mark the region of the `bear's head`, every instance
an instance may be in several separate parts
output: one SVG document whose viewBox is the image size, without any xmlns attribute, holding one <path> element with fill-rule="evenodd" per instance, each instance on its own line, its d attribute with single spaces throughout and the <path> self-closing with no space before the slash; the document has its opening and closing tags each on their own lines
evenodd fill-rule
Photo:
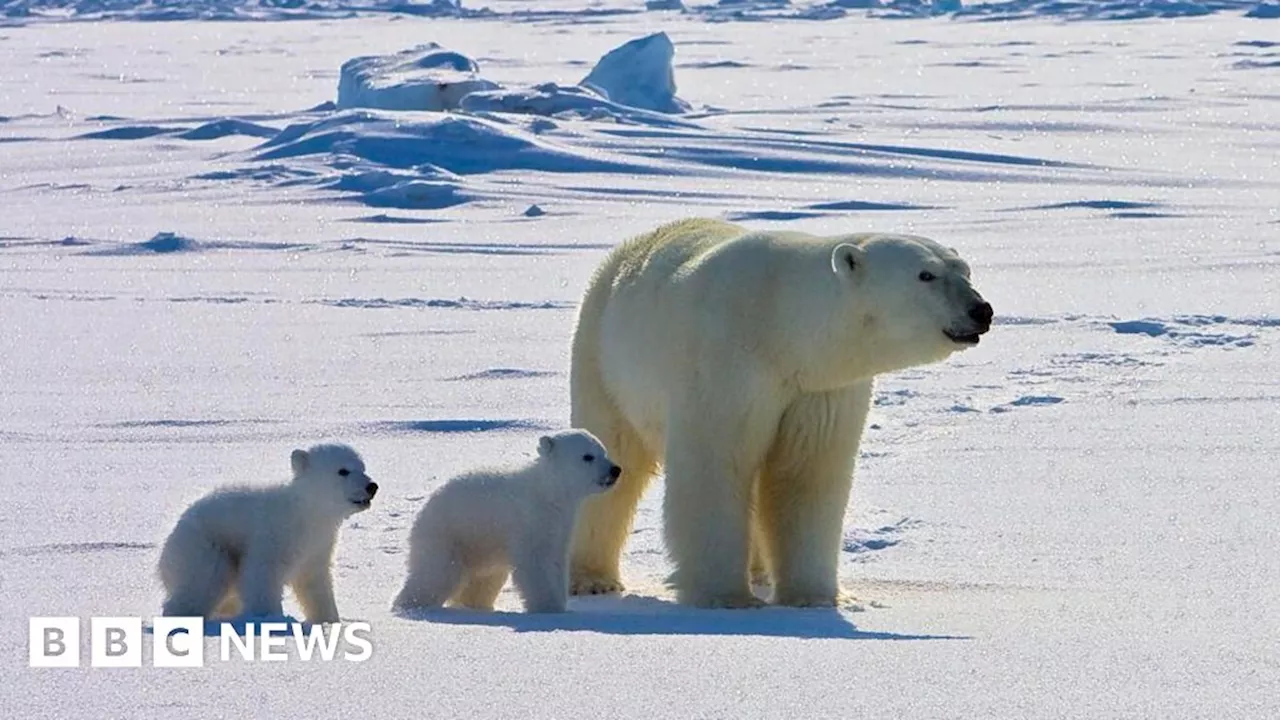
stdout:
<svg viewBox="0 0 1280 720">
<path fill-rule="evenodd" d="M 301 490 L 308 502 L 324 508 L 341 517 L 368 509 L 379 487 L 368 477 L 362 457 L 350 446 L 339 444 L 319 444 L 307 450 L 295 449 L 291 456 L 294 486 Z"/>
<path fill-rule="evenodd" d="M 602 443 L 590 433 L 584 430 L 573 429 L 550 435 L 541 436 L 539 443 L 539 461 L 549 464 L 557 480 L 566 483 L 571 494 L 582 496 L 603 492 L 612 487 L 621 475 L 622 469 L 611 461 Z"/>
<path fill-rule="evenodd" d="M 992 325 L 993 309 L 971 283 L 969 266 L 955 251 L 929 239 L 912 235 L 868 234 L 834 239 L 830 258 L 832 271 L 837 275 L 847 302 L 848 317 L 844 320 L 853 324 L 857 344 L 870 350 L 874 357 L 875 373 L 940 361 L 954 352 L 975 346 Z"/>
</svg>

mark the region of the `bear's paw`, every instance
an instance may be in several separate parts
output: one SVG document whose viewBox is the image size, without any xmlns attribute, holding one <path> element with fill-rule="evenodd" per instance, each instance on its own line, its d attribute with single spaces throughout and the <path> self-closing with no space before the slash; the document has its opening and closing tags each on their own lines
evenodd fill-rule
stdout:
<svg viewBox="0 0 1280 720">
<path fill-rule="evenodd" d="M 595 573 L 583 572 L 574 572 L 571 577 L 570 592 L 574 595 L 594 595 L 621 594 L 626 588 L 618 578 Z"/>
</svg>

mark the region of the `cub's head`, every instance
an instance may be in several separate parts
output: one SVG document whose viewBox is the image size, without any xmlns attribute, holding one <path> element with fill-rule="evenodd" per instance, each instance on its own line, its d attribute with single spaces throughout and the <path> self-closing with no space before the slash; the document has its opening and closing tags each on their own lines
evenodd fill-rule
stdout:
<svg viewBox="0 0 1280 720">
<path fill-rule="evenodd" d="M 334 444 L 319 444 L 307 450 L 294 450 L 291 459 L 295 485 L 303 491 L 307 498 L 331 509 L 339 515 L 347 515 L 368 509 L 379 487 L 366 474 L 364 462 L 358 453 L 348 445 Z"/>
<path fill-rule="evenodd" d="M 606 491 L 616 483 L 623 469 L 611 462 L 603 445 L 589 432 L 575 429 L 541 437 L 539 443 L 539 458 L 541 462 L 549 463 L 558 477 L 571 484 L 574 494 L 588 495 Z"/>
<path fill-rule="evenodd" d="M 831 252 L 831 267 L 851 299 L 851 321 L 864 326 L 862 337 L 879 345 L 874 352 L 892 366 L 881 370 L 891 370 L 940 360 L 955 352 L 978 344 L 981 336 L 990 330 L 994 310 L 973 286 L 968 265 L 955 251 L 927 238 L 907 235 L 871 234 L 841 238 Z"/>
</svg>

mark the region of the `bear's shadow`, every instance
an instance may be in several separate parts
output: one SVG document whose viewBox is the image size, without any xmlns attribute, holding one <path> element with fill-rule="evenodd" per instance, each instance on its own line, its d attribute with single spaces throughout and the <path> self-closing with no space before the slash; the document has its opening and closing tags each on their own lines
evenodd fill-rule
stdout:
<svg viewBox="0 0 1280 720">
<path fill-rule="evenodd" d="M 572 598 L 567 613 L 536 614 L 500 611 L 488 612 L 454 608 L 399 613 L 401 618 L 444 624 L 507 627 L 517 632 L 574 631 L 624 635 L 691 635 L 789 637 L 811 639 L 885 640 L 965 640 L 967 636 L 908 634 L 859 630 L 842 611 L 832 608 L 805 609 L 770 607 L 754 610 L 711 610 L 690 608 L 659 598 L 634 595 Z"/>
</svg>

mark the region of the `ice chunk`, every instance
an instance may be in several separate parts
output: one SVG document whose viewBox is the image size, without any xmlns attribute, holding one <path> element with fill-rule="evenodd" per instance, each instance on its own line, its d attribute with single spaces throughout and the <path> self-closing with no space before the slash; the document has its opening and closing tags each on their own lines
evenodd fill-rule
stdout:
<svg viewBox="0 0 1280 720">
<path fill-rule="evenodd" d="M 581 84 L 615 103 L 663 113 L 683 113 L 690 109 L 689 104 L 677 97 L 672 62 L 674 55 L 674 47 L 667 34 L 661 32 L 632 40 L 605 54 Z"/>
</svg>

